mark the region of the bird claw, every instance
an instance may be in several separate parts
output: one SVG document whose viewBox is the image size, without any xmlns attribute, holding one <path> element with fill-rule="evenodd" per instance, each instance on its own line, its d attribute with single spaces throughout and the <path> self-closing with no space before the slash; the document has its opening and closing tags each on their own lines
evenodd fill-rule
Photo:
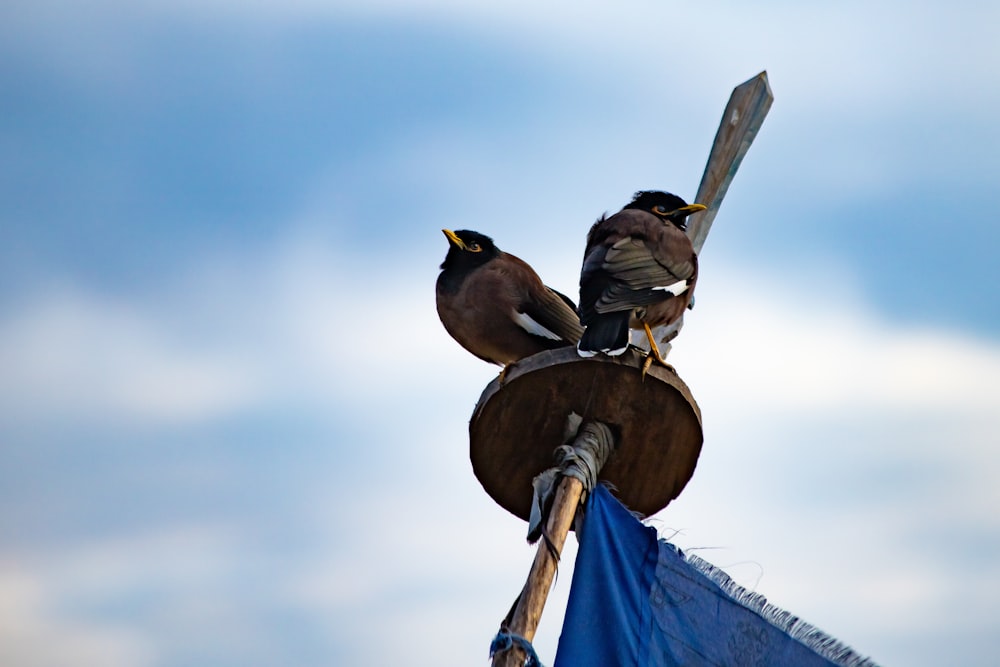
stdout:
<svg viewBox="0 0 1000 667">
<path fill-rule="evenodd" d="M 500 388 L 504 386 L 507 380 L 507 375 L 509 370 L 513 368 L 516 362 L 514 362 L 504 365 L 497 378 Z"/>
<path fill-rule="evenodd" d="M 645 356 L 641 371 L 641 382 L 644 382 L 645 377 L 654 360 L 651 353 L 647 353 L 647 355 Z"/>
<path fill-rule="evenodd" d="M 656 344 L 655 339 L 648 324 L 643 323 L 645 332 L 650 345 L 650 349 L 647 354 L 644 361 L 641 374 L 642 381 L 644 381 L 646 374 L 654 361 L 676 375 L 677 373 L 674 367 L 664 360 Z"/>
<path fill-rule="evenodd" d="M 650 351 L 645 357 L 641 371 L 641 381 L 644 381 L 646 375 L 649 369 L 652 365 L 655 362 L 676 375 L 677 373 L 674 367 L 659 356 Z"/>
</svg>

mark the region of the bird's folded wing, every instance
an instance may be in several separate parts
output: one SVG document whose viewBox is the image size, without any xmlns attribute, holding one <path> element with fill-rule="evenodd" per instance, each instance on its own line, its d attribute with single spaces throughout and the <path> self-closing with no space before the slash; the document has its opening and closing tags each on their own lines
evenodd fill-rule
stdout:
<svg viewBox="0 0 1000 667">
<path fill-rule="evenodd" d="M 522 302 L 519 312 L 547 331 L 555 334 L 561 339 L 573 343 L 577 342 L 582 334 L 583 329 L 571 300 L 552 289 L 546 287 L 539 293 L 533 294 Z M 544 333 L 530 330 L 531 323 L 522 316 L 518 321 L 523 328 L 536 335 L 545 335 Z"/>
<path fill-rule="evenodd" d="M 655 258 L 642 238 L 624 237 L 608 248 L 595 248 L 585 260 L 583 273 L 587 276 L 588 287 L 599 290 L 595 296 L 592 308 L 598 313 L 618 312 L 657 303 L 682 293 L 688 289 L 688 278 L 693 274 L 694 266 L 689 262 L 675 262 L 670 265 L 664 265 Z"/>
<path fill-rule="evenodd" d="M 642 238 L 625 237 L 609 248 L 604 256 L 603 267 L 615 280 L 621 281 L 636 289 L 649 288 L 662 288 L 690 279 L 694 272 L 694 266 L 690 259 L 682 259 L 678 260 L 663 256 L 656 257 Z"/>
<path fill-rule="evenodd" d="M 612 283 L 604 291 L 593 307 L 597 313 L 606 313 L 626 311 L 664 301 L 675 296 L 671 291 L 650 288 L 634 289 L 622 283 Z"/>
</svg>

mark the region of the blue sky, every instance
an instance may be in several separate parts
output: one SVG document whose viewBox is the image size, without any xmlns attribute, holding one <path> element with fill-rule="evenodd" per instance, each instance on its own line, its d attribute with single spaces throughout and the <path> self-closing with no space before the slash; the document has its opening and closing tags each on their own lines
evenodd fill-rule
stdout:
<svg viewBox="0 0 1000 667">
<path fill-rule="evenodd" d="M 446 249 L 441 227 L 478 229 L 534 265 L 551 286 L 575 295 L 584 235 L 594 217 L 622 206 L 635 189 L 658 187 L 692 197 L 731 87 L 766 69 L 777 99 L 720 212 L 701 259 L 698 302 L 670 356 L 702 407 L 707 440 L 695 476 L 684 495 L 652 520 L 678 543 L 885 665 L 990 664 L 999 649 L 1000 395 L 1000 273 L 993 251 L 1000 240 L 992 199 L 1000 181 L 998 9 L 986 3 L 842 3 L 830 8 L 791 4 L 567 3 L 339 2 L 74 3 L 8 2 L 0 12 L 0 619 L 0 663 L 24 665 L 278 665 L 484 664 L 489 641 L 531 564 L 522 523 L 491 503 L 471 474 L 466 427 L 479 392 L 497 373 L 449 340 L 434 313 L 433 283 Z M 574 546 L 573 539 L 536 642 L 546 663 L 553 659 Z"/>
</svg>

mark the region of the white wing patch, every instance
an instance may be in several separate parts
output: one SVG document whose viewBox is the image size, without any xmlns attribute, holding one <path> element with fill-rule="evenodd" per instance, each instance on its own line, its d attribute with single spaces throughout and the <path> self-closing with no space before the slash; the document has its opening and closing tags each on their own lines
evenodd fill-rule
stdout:
<svg viewBox="0 0 1000 667">
<path fill-rule="evenodd" d="M 625 346 L 617 349 L 604 349 L 597 351 L 581 350 L 578 343 L 577 348 L 578 355 L 583 358 L 590 358 L 596 355 L 600 352 L 612 357 L 619 356 L 625 352 L 629 346 L 627 342 Z"/>
<path fill-rule="evenodd" d="M 513 318 L 516 323 L 524 330 L 531 334 L 555 340 L 562 340 L 562 337 L 547 329 L 525 313 L 515 312 Z"/>
<path fill-rule="evenodd" d="M 687 280 L 682 280 L 667 286 L 660 286 L 652 288 L 654 290 L 669 292 L 675 296 L 679 296 L 688 290 L 689 285 Z"/>
</svg>

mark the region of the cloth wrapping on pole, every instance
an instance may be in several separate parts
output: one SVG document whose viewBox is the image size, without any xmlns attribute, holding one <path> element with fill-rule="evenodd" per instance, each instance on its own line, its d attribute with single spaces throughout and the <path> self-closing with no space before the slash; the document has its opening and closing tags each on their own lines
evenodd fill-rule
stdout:
<svg viewBox="0 0 1000 667">
<path fill-rule="evenodd" d="M 771 667 L 875 667 L 873 662 L 793 615 L 770 605 L 762 596 L 738 587 L 725 573 L 657 538 L 655 529 L 642 524 L 600 484 L 588 500 L 579 536 L 580 542 L 564 624 L 553 667 L 663 667 L 682 666 Z"/>
</svg>

